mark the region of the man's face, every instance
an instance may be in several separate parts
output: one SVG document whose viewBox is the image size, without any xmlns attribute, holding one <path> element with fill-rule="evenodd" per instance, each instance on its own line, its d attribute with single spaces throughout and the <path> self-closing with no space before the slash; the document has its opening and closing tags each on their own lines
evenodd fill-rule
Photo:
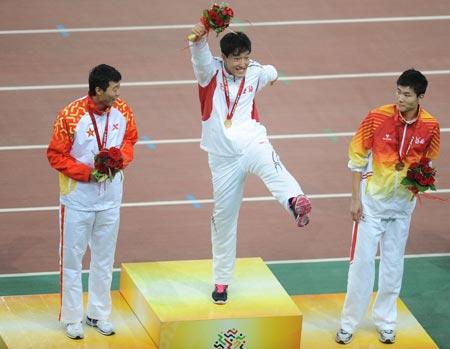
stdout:
<svg viewBox="0 0 450 349">
<path fill-rule="evenodd" d="M 416 111 L 419 104 L 419 100 L 424 96 L 422 95 L 417 96 L 415 92 L 411 87 L 407 86 L 397 86 L 396 97 L 397 105 L 399 110 L 403 115 L 411 111 Z"/>
<path fill-rule="evenodd" d="M 222 56 L 227 71 L 234 76 L 240 78 L 244 77 L 248 66 L 250 61 L 250 52 L 247 51 L 237 55 L 230 54 L 228 57 L 222 54 Z"/>
<path fill-rule="evenodd" d="M 108 88 L 105 90 L 100 89 L 102 88 L 97 87 L 96 90 L 98 101 L 108 107 L 111 107 L 119 96 L 120 96 L 120 82 L 116 82 L 110 81 L 109 84 Z"/>
</svg>

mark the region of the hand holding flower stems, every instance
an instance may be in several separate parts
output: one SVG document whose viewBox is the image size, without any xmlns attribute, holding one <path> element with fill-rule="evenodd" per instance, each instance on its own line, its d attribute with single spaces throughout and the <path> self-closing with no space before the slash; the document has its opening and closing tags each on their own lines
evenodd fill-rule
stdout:
<svg viewBox="0 0 450 349">
<path fill-rule="evenodd" d="M 108 179 L 112 181 L 116 174 L 120 172 L 123 168 L 123 157 L 120 149 L 116 147 L 112 147 L 108 149 L 102 149 L 99 153 L 95 155 L 94 160 L 94 165 L 95 167 L 91 173 L 91 179 L 93 179 L 97 182 L 102 183 Z"/>
<path fill-rule="evenodd" d="M 188 40 L 192 42 L 196 42 L 197 41 L 202 37 L 208 33 L 208 32 L 205 27 L 200 21 L 199 23 L 194 26 L 194 28 L 192 28 L 191 33 L 188 37 Z"/>
<path fill-rule="evenodd" d="M 191 33 L 188 37 L 188 41 L 195 42 L 203 36 L 208 33 L 210 29 L 214 30 L 217 35 L 226 29 L 229 25 L 234 15 L 234 13 L 227 3 L 223 2 L 219 4 L 215 3 L 209 9 L 205 9 L 199 23 L 193 28 Z"/>
</svg>

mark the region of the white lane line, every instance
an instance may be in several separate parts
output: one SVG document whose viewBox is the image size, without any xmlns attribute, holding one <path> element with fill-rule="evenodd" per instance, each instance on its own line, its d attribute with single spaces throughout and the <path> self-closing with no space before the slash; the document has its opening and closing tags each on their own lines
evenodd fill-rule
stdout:
<svg viewBox="0 0 450 349">
<path fill-rule="evenodd" d="M 122 203 L 121 207 L 125 208 L 142 207 L 154 207 L 169 206 L 192 205 L 192 200 L 172 200 L 170 201 L 151 201 Z M 34 212 L 55 211 L 59 210 L 59 206 L 43 206 L 41 207 L 33 207 L 11 208 L 4 208 L 0 209 L 0 213 L 11 213 Z M 311 194 L 307 196 L 312 199 L 328 199 L 347 198 L 351 196 L 351 193 L 332 193 L 328 194 Z M 243 202 L 253 202 L 272 201 L 277 200 L 271 196 L 261 196 L 259 197 L 249 197 L 243 198 Z M 204 204 L 210 204 L 214 203 L 214 199 L 197 199 L 195 203 Z M 431 194 L 445 194 L 450 193 L 450 189 L 439 189 Z"/>
<path fill-rule="evenodd" d="M 304 76 L 285 76 L 279 77 L 279 81 L 297 81 L 320 80 L 352 79 L 369 78 L 397 77 L 403 72 L 380 72 L 376 73 L 359 73 L 337 74 L 328 74 Z M 53 85 L 35 85 L 13 86 L 0 86 L 0 92 L 25 91 L 50 90 L 73 89 L 85 89 L 89 86 L 86 84 L 55 84 Z M 197 80 L 164 80 L 160 81 L 148 81 L 126 82 L 121 82 L 121 87 L 146 87 L 163 86 L 186 85 L 196 84 Z M 421 72 L 427 75 L 450 75 L 450 69 L 443 69 L 439 70 L 427 70 Z"/>
<path fill-rule="evenodd" d="M 284 264 L 294 264 L 317 263 L 340 262 L 346 262 L 350 259 L 346 257 L 342 258 L 335 258 L 313 259 L 284 260 L 264 261 L 267 265 Z M 52 271 L 48 272 L 40 272 L 20 273 L 0 274 L 0 278 L 28 277 L 45 276 L 50 276 L 54 275 L 57 276 L 61 273 L 58 271 Z M 450 257 L 450 253 L 430 253 L 426 254 L 415 254 L 405 255 L 405 259 L 411 259 L 443 257 Z M 120 272 L 122 268 L 114 268 L 113 271 L 116 272 Z M 89 270 L 82 270 L 82 273 L 86 274 L 89 273 Z M 375 258 L 379 259 L 379 255 Z"/>
<path fill-rule="evenodd" d="M 328 138 L 332 139 L 336 137 L 349 137 L 353 136 L 354 132 L 330 132 L 328 133 L 317 133 L 297 134 L 269 135 L 268 138 L 272 140 L 283 140 L 300 139 L 323 138 Z M 138 141 L 136 145 L 144 145 L 179 144 L 199 143 L 201 138 L 187 138 L 185 139 L 177 139 L 155 140 L 146 140 Z M 0 146 L 0 151 L 27 150 L 44 149 L 48 148 L 46 144 L 41 144 L 39 145 L 28 145 L 6 146 Z M 441 133 L 445 133 L 450 132 L 450 128 L 441 128 Z"/>
<path fill-rule="evenodd" d="M 317 263 L 338 262 L 349 261 L 348 256 L 343 258 L 337 258 L 315 259 L 311 259 L 289 260 L 283 260 L 269 261 L 265 261 L 266 264 L 274 265 L 277 264 L 294 264 L 313 263 Z M 450 253 L 433 253 L 429 254 L 417 254 L 405 255 L 405 259 L 423 258 L 438 257 L 450 257 Z M 375 259 L 381 259 L 378 255 Z"/>
<path fill-rule="evenodd" d="M 353 24 L 374 23 L 397 22 L 432 21 L 450 20 L 450 15 L 434 16 L 410 16 L 388 17 L 349 18 L 343 19 L 327 19 L 305 20 L 279 21 L 254 22 L 252 23 L 235 20 L 231 27 L 239 28 L 242 27 L 292 26 L 299 25 L 313 25 L 336 24 Z M 174 25 L 157 25 L 135 26 L 100 27 L 74 28 L 70 28 L 64 27 L 64 32 L 70 33 L 74 33 L 124 31 L 136 31 L 167 30 L 191 29 L 194 24 L 176 24 Z M 12 30 L 4 30 L 0 31 L 0 35 L 43 34 L 60 33 L 62 29 L 54 28 L 52 29 L 34 29 Z"/>
</svg>

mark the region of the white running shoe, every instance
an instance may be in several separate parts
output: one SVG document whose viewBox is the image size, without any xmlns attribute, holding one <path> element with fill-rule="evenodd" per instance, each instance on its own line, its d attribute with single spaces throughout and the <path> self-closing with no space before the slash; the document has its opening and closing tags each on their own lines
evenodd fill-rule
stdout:
<svg viewBox="0 0 450 349">
<path fill-rule="evenodd" d="M 81 321 L 76 323 L 70 323 L 64 324 L 65 330 L 66 336 L 72 339 L 80 339 L 84 338 L 84 332 Z"/>
<path fill-rule="evenodd" d="M 344 329 L 339 329 L 339 330 L 336 334 L 336 335 L 335 339 L 337 343 L 342 344 L 347 344 L 351 342 L 352 338 L 352 334 L 343 330 Z"/>
<path fill-rule="evenodd" d="M 396 334 L 395 336 L 395 331 L 391 330 L 380 330 L 379 333 L 379 338 L 380 342 L 387 344 L 392 344 L 395 342 Z"/>
<path fill-rule="evenodd" d="M 108 320 L 100 320 L 92 319 L 88 317 L 86 317 L 86 324 L 93 327 L 97 329 L 97 331 L 106 336 L 109 336 L 115 334 L 114 328 L 112 323 Z"/>
</svg>

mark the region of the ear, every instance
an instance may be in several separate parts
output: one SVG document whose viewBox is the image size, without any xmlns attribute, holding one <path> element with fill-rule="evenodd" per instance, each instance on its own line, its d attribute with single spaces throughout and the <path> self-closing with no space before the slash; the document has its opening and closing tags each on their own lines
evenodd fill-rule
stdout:
<svg viewBox="0 0 450 349">
<path fill-rule="evenodd" d="M 95 89 L 96 95 L 102 95 L 104 92 L 104 90 L 97 86 Z"/>
<path fill-rule="evenodd" d="M 420 94 L 418 97 L 418 99 L 423 99 L 424 98 L 424 94 Z"/>
</svg>

